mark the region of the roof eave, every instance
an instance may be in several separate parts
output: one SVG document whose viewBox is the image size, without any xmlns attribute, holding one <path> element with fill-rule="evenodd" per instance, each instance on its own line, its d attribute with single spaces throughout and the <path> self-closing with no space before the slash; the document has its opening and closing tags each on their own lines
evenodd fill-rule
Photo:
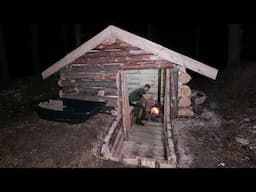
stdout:
<svg viewBox="0 0 256 192">
<path fill-rule="evenodd" d="M 105 41 L 109 39 L 118 39 L 125 42 L 144 50 L 148 51 L 156 55 L 160 56 L 160 57 L 178 65 L 183 66 L 187 68 L 200 74 L 210 78 L 216 80 L 217 74 L 218 74 L 218 70 L 193 59 L 188 57 L 166 48 L 160 45 L 146 39 L 133 34 L 111 25 L 88 41 L 83 44 L 47 69 L 43 71 L 42 75 L 43 79 L 45 79 L 52 75 L 67 65 L 71 63 L 80 57 L 96 47 Z"/>
</svg>

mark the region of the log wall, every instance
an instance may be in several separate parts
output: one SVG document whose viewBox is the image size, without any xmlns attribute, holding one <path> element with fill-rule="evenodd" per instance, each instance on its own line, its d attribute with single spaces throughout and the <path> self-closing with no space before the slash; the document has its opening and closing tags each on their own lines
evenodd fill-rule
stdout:
<svg viewBox="0 0 256 192">
<path fill-rule="evenodd" d="M 191 88 L 187 85 L 191 80 L 192 79 L 190 75 L 187 72 L 186 68 L 184 67 L 178 67 L 178 89 L 177 87 L 178 95 L 177 97 L 178 101 L 178 109 L 177 116 L 180 117 L 193 117 L 194 115 L 194 113 L 192 107 L 192 102 L 191 100 L 192 92 Z"/>
<path fill-rule="evenodd" d="M 118 99 L 119 98 L 118 87 L 118 70 L 123 69 L 128 70 L 149 69 L 153 68 L 158 69 L 164 67 L 171 68 L 175 65 L 167 61 L 161 59 L 153 54 L 130 45 L 118 40 L 110 43 L 104 43 L 87 53 L 63 69 L 61 70 L 58 84 L 61 88 L 59 95 L 60 97 L 94 101 L 103 101 L 107 103 L 107 106 L 115 106 L 119 112 L 120 105 Z M 135 79 L 128 79 L 128 83 L 132 83 Z"/>
</svg>

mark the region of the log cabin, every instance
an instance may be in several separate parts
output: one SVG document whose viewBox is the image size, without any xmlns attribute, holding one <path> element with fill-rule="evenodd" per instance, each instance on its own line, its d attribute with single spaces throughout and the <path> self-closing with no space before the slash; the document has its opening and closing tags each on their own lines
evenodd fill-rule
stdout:
<svg viewBox="0 0 256 192">
<path fill-rule="evenodd" d="M 191 97 L 192 92 L 188 84 L 192 79 L 188 72 L 190 70 L 215 80 L 218 74 L 218 70 L 193 59 L 178 53 L 146 39 L 126 31 L 114 26 L 110 26 L 85 43 L 45 70 L 42 74 L 44 80 L 56 73 L 60 74 L 58 84 L 60 88 L 59 95 L 62 98 L 75 99 L 87 101 L 95 101 L 105 102 L 107 106 L 113 107 L 112 115 L 116 117 L 102 145 L 101 156 L 105 159 L 109 159 L 115 161 L 121 161 L 125 163 L 139 166 L 167 168 L 176 166 L 176 159 L 172 137 L 172 119 L 179 117 L 190 117 L 194 115 L 191 105 L 192 104 Z M 164 119 L 162 123 L 150 122 L 144 128 L 134 125 L 133 120 L 134 116 L 132 108 L 129 105 L 128 96 L 130 92 L 139 87 L 143 87 L 146 84 L 150 84 L 152 88 L 149 94 L 154 98 L 160 100 L 164 103 Z"/>
</svg>

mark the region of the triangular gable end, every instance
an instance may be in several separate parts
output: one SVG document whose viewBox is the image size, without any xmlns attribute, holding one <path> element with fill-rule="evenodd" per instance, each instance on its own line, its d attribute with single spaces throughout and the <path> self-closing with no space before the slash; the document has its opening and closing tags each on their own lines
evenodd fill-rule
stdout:
<svg viewBox="0 0 256 192">
<path fill-rule="evenodd" d="M 215 80 L 218 74 L 218 70 L 188 57 L 173 51 L 153 42 L 133 34 L 123 30 L 114 26 L 109 26 L 104 30 L 100 33 L 76 49 L 70 53 L 62 59 L 51 66 L 42 73 L 43 79 L 45 79 L 52 75 L 64 67 L 68 65 L 80 57 L 96 47 L 101 44 L 107 41 L 112 41 L 118 39 L 141 49 L 149 52 L 162 58 L 178 65 L 183 66 L 193 71 L 210 78 Z"/>
</svg>

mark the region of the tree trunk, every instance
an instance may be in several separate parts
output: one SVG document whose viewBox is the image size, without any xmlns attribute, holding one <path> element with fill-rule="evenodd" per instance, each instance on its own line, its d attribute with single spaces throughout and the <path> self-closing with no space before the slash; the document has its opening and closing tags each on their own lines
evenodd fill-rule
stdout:
<svg viewBox="0 0 256 192">
<path fill-rule="evenodd" d="M 1 76 L 0 78 L 3 80 L 8 80 L 9 76 L 8 63 L 5 47 L 5 45 L 2 26 L 0 23 L 0 64 Z"/>
<path fill-rule="evenodd" d="M 38 24 L 32 24 L 31 26 L 32 48 L 32 57 L 33 67 L 33 71 L 36 75 L 37 74 L 40 72 L 40 67 L 39 50 L 39 41 L 38 28 Z"/>
<path fill-rule="evenodd" d="M 201 37 L 201 25 L 199 24 L 197 24 L 196 29 L 196 40 L 195 44 L 196 54 L 197 57 L 200 57 L 200 51 Z"/>
<path fill-rule="evenodd" d="M 61 24 L 61 34 L 63 45 L 63 51 L 66 53 L 68 49 L 68 43 L 67 28 L 67 24 Z"/>
<path fill-rule="evenodd" d="M 241 58 L 241 51 L 242 33 L 242 25 L 240 24 L 228 24 L 228 64 L 229 66 L 235 64 L 239 63 Z"/>
<path fill-rule="evenodd" d="M 81 24 L 75 24 L 75 43 L 77 47 L 81 45 L 82 41 L 81 34 Z"/>
<path fill-rule="evenodd" d="M 147 24 L 147 29 L 148 37 L 151 41 L 154 35 L 153 28 L 153 24 Z"/>
</svg>

